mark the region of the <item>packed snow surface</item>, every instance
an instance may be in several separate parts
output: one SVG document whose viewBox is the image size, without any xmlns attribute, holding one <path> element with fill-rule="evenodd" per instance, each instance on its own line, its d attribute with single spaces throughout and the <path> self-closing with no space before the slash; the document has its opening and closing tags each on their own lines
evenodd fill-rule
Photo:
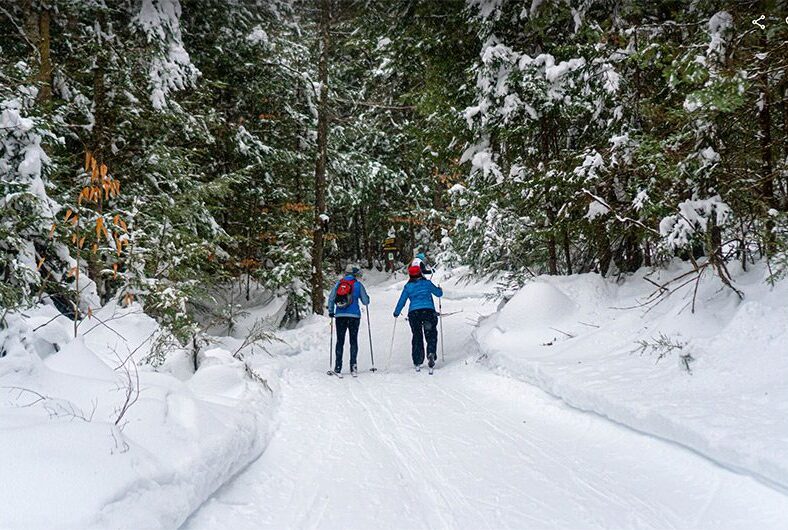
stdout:
<svg viewBox="0 0 788 530">
<path fill-rule="evenodd" d="M 391 313 L 404 280 L 366 281 L 372 302 L 370 315 L 377 373 L 371 373 L 367 333 L 361 328 L 358 379 L 329 377 L 329 320 L 318 317 L 282 335 L 283 343 L 272 346 L 271 353 L 282 360 L 281 400 L 268 447 L 261 457 L 215 495 L 185 523 L 185 529 L 386 528 L 783 528 L 788 514 L 788 496 L 748 474 L 734 472 L 682 446 L 633 430 L 598 415 L 582 412 L 521 379 L 539 383 L 540 379 L 521 377 L 522 361 L 545 342 L 566 343 L 555 330 L 587 317 L 587 303 L 594 302 L 594 311 L 607 311 L 597 297 L 617 290 L 615 283 L 590 276 L 565 280 L 576 288 L 546 281 L 534 282 L 515 295 L 499 314 L 483 320 L 476 338 L 473 323 L 494 312 L 498 303 L 487 298 L 490 285 L 463 284 L 456 278 L 435 278 L 444 286 L 443 312 L 456 313 L 445 317 L 446 359 L 432 376 L 412 371 L 409 355 L 410 331 L 401 317 L 395 328 Z M 675 359 L 656 365 L 649 357 L 629 356 L 641 370 L 632 369 L 631 377 L 659 373 L 669 364 L 677 381 L 694 380 L 677 368 Z M 641 399 L 629 386 L 630 373 L 611 373 L 607 386 L 628 388 L 627 402 Z M 479 360 L 479 347 L 492 352 L 490 333 L 502 337 L 497 352 Z M 670 410 L 682 409 L 687 403 L 675 400 Z M 600 336 L 591 351 L 605 350 Z M 603 389 L 591 378 L 591 392 Z M 574 358 L 555 370 L 577 362 Z"/>
<path fill-rule="evenodd" d="M 328 377 L 330 320 L 317 316 L 279 334 L 280 342 L 249 350 L 251 371 L 267 383 L 254 382 L 232 352 L 243 345 L 243 332 L 281 314 L 282 300 L 260 291 L 233 328 L 200 353 L 200 367 L 194 374 L 188 351 L 174 351 L 158 371 L 139 363 L 141 396 L 116 426 L 128 379 L 126 357 L 139 362 L 151 351 L 146 339 L 161 332 L 138 308 L 105 307 L 77 331 L 50 306 L 8 316 L 0 337 L 7 354 L 0 361 L 0 483 L 6 486 L 0 528 L 174 528 L 199 529 L 368 528 L 650 528 L 779 529 L 788 519 L 786 456 L 788 393 L 785 389 L 786 285 L 763 283 L 765 271 L 757 269 L 735 273 L 736 285 L 746 293 L 743 301 L 709 275 L 699 283 L 696 313 L 690 311 L 693 287 L 681 289 L 654 306 L 638 307 L 655 287 L 640 273 L 621 282 L 593 275 L 537 278 L 500 303 L 491 284 L 461 281 L 461 274 L 435 276 L 446 292 L 442 302 L 446 359 L 431 376 L 410 366 L 408 321 L 391 315 L 405 278 L 372 274 L 365 280 L 373 303 L 360 328 L 359 378 Z M 632 352 L 639 342 L 657 337 L 677 345 L 657 363 L 655 351 Z M 686 266 L 649 273 L 656 284 L 687 272 Z M 372 373 L 366 322 L 370 322 L 377 372 Z"/>
</svg>

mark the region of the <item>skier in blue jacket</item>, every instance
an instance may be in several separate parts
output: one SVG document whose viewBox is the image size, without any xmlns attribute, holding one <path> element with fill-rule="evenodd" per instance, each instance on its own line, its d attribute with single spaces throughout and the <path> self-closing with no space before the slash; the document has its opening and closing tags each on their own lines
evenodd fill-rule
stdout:
<svg viewBox="0 0 788 530">
<path fill-rule="evenodd" d="M 370 299 L 363 284 L 357 278 L 361 277 L 361 271 L 357 265 L 348 265 L 345 276 L 335 284 L 329 296 L 327 309 L 331 319 L 336 318 L 337 341 L 335 349 L 335 373 L 341 373 L 343 362 L 343 352 L 346 333 L 350 331 L 350 371 L 354 376 L 357 372 L 358 334 L 361 317 L 359 301 L 366 306 L 370 304 Z M 351 290 L 348 304 L 341 308 L 337 303 L 337 291 L 342 283 L 350 283 Z"/>
<path fill-rule="evenodd" d="M 415 368 L 419 372 L 424 359 L 424 339 L 426 339 L 428 364 L 430 368 L 434 367 L 437 356 L 438 318 L 433 301 L 433 295 L 439 297 L 443 295 L 443 290 L 424 277 L 420 265 L 411 265 L 408 270 L 410 279 L 404 287 L 394 312 L 394 318 L 398 317 L 409 299 L 408 318 L 412 333 L 412 358 Z"/>
</svg>

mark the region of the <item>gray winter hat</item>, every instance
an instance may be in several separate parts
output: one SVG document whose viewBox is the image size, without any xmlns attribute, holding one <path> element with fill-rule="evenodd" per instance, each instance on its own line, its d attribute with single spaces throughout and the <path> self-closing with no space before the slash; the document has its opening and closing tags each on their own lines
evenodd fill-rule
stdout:
<svg viewBox="0 0 788 530">
<path fill-rule="evenodd" d="M 362 272 L 358 264 L 355 264 L 351 263 L 346 266 L 345 272 L 349 274 L 353 274 L 355 276 L 361 276 Z"/>
</svg>

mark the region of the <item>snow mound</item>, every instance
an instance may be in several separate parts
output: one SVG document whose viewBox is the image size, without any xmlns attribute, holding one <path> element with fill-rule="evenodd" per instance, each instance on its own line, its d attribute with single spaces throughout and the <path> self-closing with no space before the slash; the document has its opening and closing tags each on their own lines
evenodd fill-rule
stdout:
<svg viewBox="0 0 788 530">
<path fill-rule="evenodd" d="M 0 510 L 0 528 L 176 528 L 216 490 L 262 452 L 273 405 L 271 392 L 245 375 L 245 365 L 221 348 L 202 353 L 204 365 L 194 373 L 184 352 L 172 352 L 172 361 L 157 371 L 142 361 L 151 352 L 152 336 L 160 332 L 155 321 L 144 314 L 139 306 L 124 308 L 109 304 L 81 323 L 75 339 L 73 323 L 49 305 L 5 315 L 5 325 L 0 327 L 0 452 L 8 457 L 0 459 L 0 483 L 13 486 L 4 489 L 4 509 Z M 124 412 L 128 395 L 133 402 Z"/>
<path fill-rule="evenodd" d="M 560 290 L 549 283 L 541 281 L 535 281 L 526 285 L 511 298 L 500 312 L 497 319 L 498 327 L 504 331 L 516 331 L 526 327 L 543 327 L 568 318 L 575 313 L 577 308 L 572 300 Z"/>
<path fill-rule="evenodd" d="M 683 263 L 660 271 L 642 271 L 619 283 L 591 274 L 562 277 L 542 277 L 524 287 L 496 314 L 483 321 L 474 336 L 485 362 L 494 370 L 535 385 L 579 409 L 594 412 L 645 433 L 679 443 L 725 467 L 746 473 L 768 484 L 788 490 L 788 422 L 783 421 L 788 408 L 788 365 L 785 354 L 788 337 L 788 281 L 771 288 L 764 280 L 768 273 L 763 266 L 734 273 L 736 283 L 746 294 L 741 301 L 731 289 L 723 288 L 716 277 L 705 273 L 698 287 L 695 313 L 691 312 L 695 283 L 691 283 L 654 304 L 643 305 L 656 288 L 643 277 L 660 284 L 689 270 Z"/>
</svg>

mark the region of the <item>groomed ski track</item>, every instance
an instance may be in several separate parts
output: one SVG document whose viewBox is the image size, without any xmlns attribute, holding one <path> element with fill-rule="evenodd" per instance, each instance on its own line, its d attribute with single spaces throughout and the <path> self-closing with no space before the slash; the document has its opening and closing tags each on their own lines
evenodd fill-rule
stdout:
<svg viewBox="0 0 788 530">
<path fill-rule="evenodd" d="M 470 351 L 471 319 L 495 310 L 482 293 L 460 285 L 446 286 L 445 311 L 464 311 L 445 319 L 446 364 L 439 362 L 434 375 L 413 372 L 409 356 L 410 330 L 404 318 L 399 319 L 392 362 L 387 363 L 393 320 L 391 314 L 403 280 L 369 286 L 377 373 L 370 373 L 366 318 L 360 330 L 359 378 L 328 377 L 328 330 L 325 320 L 282 334 L 296 354 L 283 360 L 279 409 L 268 447 L 261 457 L 213 496 L 183 526 L 188 529 L 372 529 L 631 528 L 675 529 L 693 528 L 784 528 L 788 517 L 788 497 L 747 476 L 734 473 L 676 445 L 638 433 L 594 415 L 577 411 L 534 387 L 490 372 L 474 362 Z"/>
</svg>

